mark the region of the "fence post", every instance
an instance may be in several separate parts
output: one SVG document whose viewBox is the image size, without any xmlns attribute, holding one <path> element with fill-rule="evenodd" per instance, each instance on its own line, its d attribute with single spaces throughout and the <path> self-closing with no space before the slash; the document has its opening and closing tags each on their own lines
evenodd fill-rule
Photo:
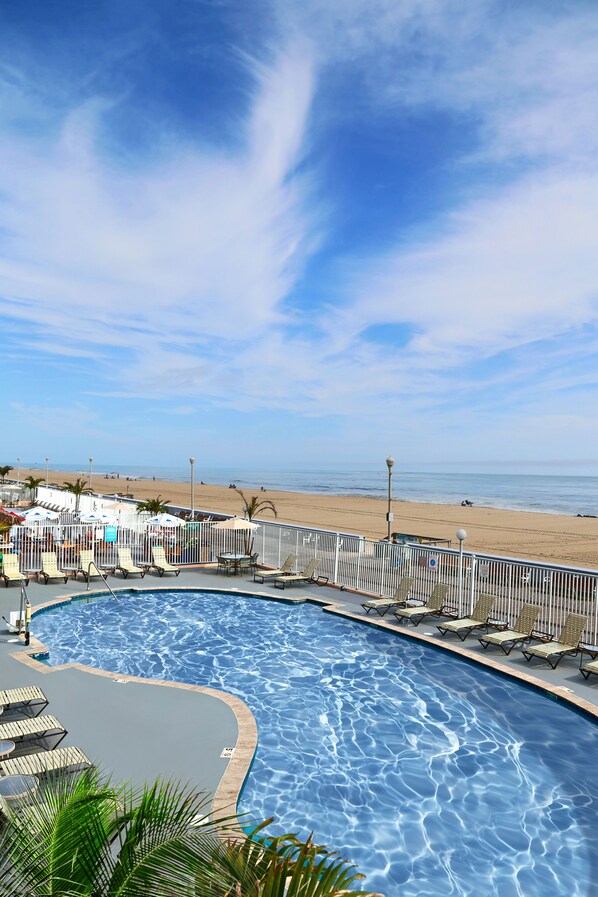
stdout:
<svg viewBox="0 0 598 897">
<path fill-rule="evenodd" d="M 384 593 L 385 576 L 387 564 L 387 559 L 389 543 L 387 542 L 377 543 L 378 544 L 383 544 L 383 553 L 381 569 L 381 574 L 379 590 L 379 593 L 382 597 Z"/>
<path fill-rule="evenodd" d="M 336 532 L 335 547 L 334 567 L 333 578 L 333 582 L 338 585 L 338 570 L 339 564 L 340 542 L 340 534 Z"/>
<path fill-rule="evenodd" d="M 469 586 L 470 596 L 470 614 L 473 609 L 475 601 L 475 572 L 477 561 L 476 555 L 472 554 L 470 556 L 470 566 L 469 570 L 470 578 Z"/>
<path fill-rule="evenodd" d="M 364 541 L 363 539 L 360 539 L 358 545 L 357 569 L 356 574 L 356 589 L 359 590 L 360 584 L 360 580 L 361 560 Z"/>
</svg>

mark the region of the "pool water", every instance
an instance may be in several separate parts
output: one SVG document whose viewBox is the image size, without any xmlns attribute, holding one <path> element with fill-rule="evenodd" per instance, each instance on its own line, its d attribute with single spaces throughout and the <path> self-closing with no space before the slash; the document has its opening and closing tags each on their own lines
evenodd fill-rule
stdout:
<svg viewBox="0 0 598 897">
<path fill-rule="evenodd" d="M 172 592 L 132 593 L 89 603 L 76 602 L 35 615 L 31 630 L 50 650 L 50 663 L 78 662 L 114 672 L 212 686 L 240 696 L 255 714 L 259 731 L 259 746 L 238 807 L 255 819 L 276 816 L 275 833 L 293 831 L 334 847 L 366 873 L 366 886 L 390 897 L 541 897 L 587 897 L 598 894 L 597 850 L 598 766 L 595 762 L 598 731 L 593 722 L 539 693 L 444 653 L 401 637 L 328 614 L 309 604 L 288 605 L 236 593 Z"/>
</svg>

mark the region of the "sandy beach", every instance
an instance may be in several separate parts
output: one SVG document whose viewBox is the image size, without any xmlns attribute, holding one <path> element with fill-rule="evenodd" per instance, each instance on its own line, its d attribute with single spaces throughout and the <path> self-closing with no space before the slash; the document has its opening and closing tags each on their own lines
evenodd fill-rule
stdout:
<svg viewBox="0 0 598 897">
<path fill-rule="evenodd" d="M 394 501 L 393 506 L 394 518 L 393 531 L 422 536 L 432 536 L 455 541 L 455 531 L 462 526 L 469 533 L 465 545 L 467 550 L 593 569 L 598 569 L 598 519 L 487 508 Z M 280 521 L 329 530 L 360 534 L 375 539 L 386 536 L 386 501 L 367 497 L 312 494 L 268 490 L 263 493 L 247 488 L 246 496 L 255 494 L 274 503 Z M 93 490 L 104 494 L 121 493 L 140 499 L 153 498 L 159 495 L 177 505 L 191 506 L 191 483 L 143 480 L 107 479 L 102 473 L 93 476 Z M 237 493 L 226 485 L 195 484 L 195 510 L 236 514 L 242 513 L 242 503 Z M 50 471 L 49 482 L 59 485 L 81 474 Z M 46 473 L 39 470 L 20 470 L 21 480 L 30 475 L 38 477 Z M 263 515 L 264 519 L 274 516 L 268 512 Z"/>
</svg>

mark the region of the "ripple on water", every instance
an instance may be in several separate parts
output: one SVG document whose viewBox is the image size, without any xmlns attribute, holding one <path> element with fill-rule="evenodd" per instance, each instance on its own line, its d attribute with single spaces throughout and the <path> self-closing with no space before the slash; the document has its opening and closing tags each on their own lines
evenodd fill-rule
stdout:
<svg viewBox="0 0 598 897">
<path fill-rule="evenodd" d="M 420 644 L 328 615 L 309 605 L 291 606 L 244 596 L 175 592 L 133 593 L 124 600 L 103 599 L 87 605 L 75 603 L 35 616 L 32 630 L 50 649 L 51 664 L 75 661 L 119 673 L 206 685 L 240 695 L 252 709 L 259 727 L 259 746 L 239 806 L 254 818 L 277 817 L 276 831 L 315 832 L 316 839 L 336 847 L 367 874 L 367 885 L 392 897 L 589 897 L 596 893 L 598 767 L 587 759 L 595 754 L 598 730 L 590 721 L 539 694 Z"/>
</svg>

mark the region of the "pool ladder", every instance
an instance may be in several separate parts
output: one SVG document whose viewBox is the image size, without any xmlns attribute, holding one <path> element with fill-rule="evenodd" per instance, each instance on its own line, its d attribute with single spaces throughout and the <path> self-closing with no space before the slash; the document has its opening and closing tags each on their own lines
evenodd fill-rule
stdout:
<svg viewBox="0 0 598 897">
<path fill-rule="evenodd" d="M 96 570 L 102 579 L 106 587 L 111 594 L 117 602 L 119 600 L 117 596 L 108 583 L 106 574 L 99 569 L 94 561 L 93 561 L 88 564 L 87 577 L 87 582 L 86 591 L 89 591 L 90 583 L 90 573 L 92 565 Z"/>
</svg>

